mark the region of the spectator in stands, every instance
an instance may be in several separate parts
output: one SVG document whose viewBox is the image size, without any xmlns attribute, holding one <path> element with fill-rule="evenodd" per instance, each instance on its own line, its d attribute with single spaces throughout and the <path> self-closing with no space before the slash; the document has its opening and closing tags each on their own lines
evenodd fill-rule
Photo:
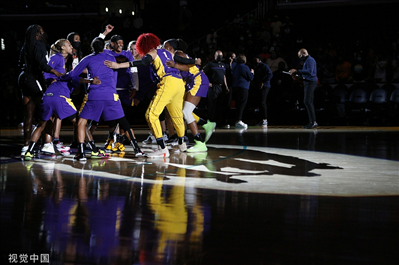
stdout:
<svg viewBox="0 0 399 265">
<path fill-rule="evenodd" d="M 262 30 L 260 34 L 260 38 L 264 40 L 265 43 L 268 43 L 269 42 L 271 38 L 271 33 L 270 35 L 269 29 L 268 31 L 264 25 L 262 28 Z"/>
<path fill-rule="evenodd" d="M 262 49 L 262 51 L 260 55 L 261 57 L 262 62 L 266 63 L 266 61 L 270 58 L 270 54 L 268 46 L 264 46 Z"/>
<path fill-rule="evenodd" d="M 267 64 L 270 68 L 272 72 L 278 70 L 278 65 L 280 62 L 284 62 L 285 63 L 285 67 L 287 67 L 287 65 L 284 59 L 280 57 L 279 56 L 273 48 L 273 50 L 270 54 L 270 58 L 266 61 Z"/>
<path fill-rule="evenodd" d="M 285 41 L 291 41 L 291 40 L 293 33 L 293 29 L 294 25 L 288 16 L 287 15 L 285 23 L 282 26 L 282 34 L 281 34 Z"/>
<path fill-rule="evenodd" d="M 281 31 L 281 29 L 283 25 L 281 21 L 280 21 L 278 16 L 276 15 L 275 15 L 272 20 L 271 24 L 272 34 L 274 36 L 279 36 Z"/>
</svg>

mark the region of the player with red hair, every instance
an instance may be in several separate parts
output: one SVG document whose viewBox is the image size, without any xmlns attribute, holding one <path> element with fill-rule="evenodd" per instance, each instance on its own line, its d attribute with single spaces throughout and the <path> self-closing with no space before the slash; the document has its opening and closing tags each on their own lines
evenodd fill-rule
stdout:
<svg viewBox="0 0 399 265">
<path fill-rule="evenodd" d="M 145 55 L 151 51 L 151 50 L 156 49 L 160 46 L 160 39 L 155 35 L 151 33 L 142 33 L 138 38 L 136 42 L 136 49 L 140 56 L 144 57 Z"/>
<path fill-rule="evenodd" d="M 151 64 L 155 73 L 159 79 L 158 88 L 153 98 L 150 103 L 145 115 L 148 124 L 157 141 L 158 149 L 152 153 L 147 154 L 148 157 L 169 157 L 169 152 L 165 144 L 159 119 L 159 116 L 166 107 L 171 117 L 177 134 L 179 138 L 179 147 L 180 151 L 186 151 L 187 147 L 184 141 L 185 128 L 182 109 L 185 90 L 184 84 L 179 70 L 166 65 L 166 62 L 174 59 L 174 54 L 160 46 L 160 41 L 158 37 L 151 33 L 143 33 L 137 38 L 136 47 L 138 53 L 144 57 L 140 60 L 136 60 L 130 62 L 118 63 L 110 61 L 105 61 L 104 64 L 113 69 L 142 66 Z"/>
</svg>

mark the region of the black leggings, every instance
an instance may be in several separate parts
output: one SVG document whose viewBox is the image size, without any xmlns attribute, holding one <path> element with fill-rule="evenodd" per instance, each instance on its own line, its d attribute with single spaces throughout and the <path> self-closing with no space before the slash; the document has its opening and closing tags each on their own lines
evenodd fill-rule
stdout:
<svg viewBox="0 0 399 265">
<path fill-rule="evenodd" d="M 266 101 L 267 103 L 267 97 L 270 90 L 270 87 L 263 87 L 260 91 L 260 96 L 259 101 L 260 99 L 260 114 L 262 117 L 262 119 L 267 119 L 267 106 Z"/>
<path fill-rule="evenodd" d="M 242 120 L 243 113 L 247 103 L 248 99 L 249 89 L 247 89 L 240 87 L 234 87 L 233 90 L 233 97 L 235 100 L 237 115 L 237 119 L 238 121 Z"/>
<path fill-rule="evenodd" d="M 116 127 L 117 124 L 119 124 L 119 128 L 123 130 L 129 134 L 130 140 L 132 140 L 134 139 L 133 135 L 131 131 L 131 127 L 128 121 L 125 116 L 121 118 L 116 120 L 110 121 L 109 126 L 112 127 Z"/>
</svg>

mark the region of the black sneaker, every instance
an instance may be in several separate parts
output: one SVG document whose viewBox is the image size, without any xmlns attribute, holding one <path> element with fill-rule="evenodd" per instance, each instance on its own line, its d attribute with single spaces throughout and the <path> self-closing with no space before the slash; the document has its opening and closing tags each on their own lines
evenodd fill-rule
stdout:
<svg viewBox="0 0 399 265">
<path fill-rule="evenodd" d="M 135 148 L 134 150 L 136 158 L 137 157 L 141 157 L 145 155 L 141 150 L 140 148 Z"/>
<path fill-rule="evenodd" d="M 178 138 L 176 134 L 172 135 L 174 136 L 168 137 L 170 138 L 166 141 L 165 142 L 166 145 L 174 146 L 178 145 Z"/>
<path fill-rule="evenodd" d="M 86 161 L 87 159 L 85 155 L 86 154 L 83 154 L 78 152 L 74 157 L 73 160 L 78 161 Z"/>
<path fill-rule="evenodd" d="M 305 129 L 311 129 L 319 127 L 317 126 L 319 125 L 315 122 L 311 123 L 310 123 L 302 127 Z"/>
</svg>

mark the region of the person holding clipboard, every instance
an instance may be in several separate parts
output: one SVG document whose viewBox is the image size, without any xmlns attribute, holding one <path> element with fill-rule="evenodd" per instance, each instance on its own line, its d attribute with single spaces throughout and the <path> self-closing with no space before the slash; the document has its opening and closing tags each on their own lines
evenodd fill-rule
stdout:
<svg viewBox="0 0 399 265">
<path fill-rule="evenodd" d="M 294 80 L 299 78 L 303 80 L 304 90 L 304 104 L 307 110 L 309 118 L 309 124 L 302 127 L 306 129 L 310 129 L 317 128 L 318 124 L 317 125 L 314 104 L 314 92 L 318 84 L 317 71 L 317 65 L 315 59 L 309 55 L 306 49 L 303 48 L 298 51 L 298 56 L 303 63 L 302 69 L 291 69 L 288 73 L 292 76 Z"/>
</svg>

